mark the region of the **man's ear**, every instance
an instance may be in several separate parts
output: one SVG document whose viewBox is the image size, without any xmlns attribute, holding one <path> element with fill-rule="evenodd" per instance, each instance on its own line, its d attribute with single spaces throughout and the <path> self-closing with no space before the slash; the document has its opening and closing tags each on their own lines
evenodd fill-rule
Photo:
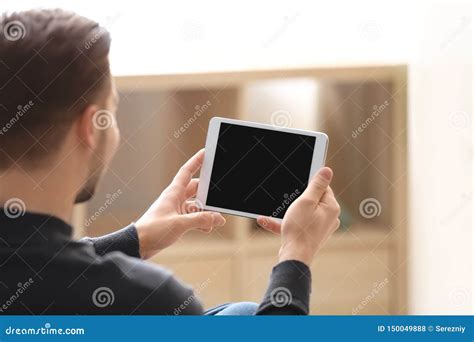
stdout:
<svg viewBox="0 0 474 342">
<path fill-rule="evenodd" d="M 76 133 L 80 141 L 87 147 L 93 149 L 97 146 L 98 132 L 94 125 L 94 116 L 97 111 L 98 113 L 99 107 L 96 105 L 88 105 L 84 110 L 79 116 L 76 122 Z"/>
</svg>

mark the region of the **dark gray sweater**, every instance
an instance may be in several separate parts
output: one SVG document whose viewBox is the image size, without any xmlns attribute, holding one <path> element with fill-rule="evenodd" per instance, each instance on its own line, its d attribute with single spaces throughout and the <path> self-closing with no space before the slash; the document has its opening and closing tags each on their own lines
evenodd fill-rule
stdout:
<svg viewBox="0 0 474 342">
<path fill-rule="evenodd" d="M 72 227 L 58 218 L 40 214 L 28 213 L 16 218 L 10 218 L 5 215 L 3 208 L 0 208 L 0 314 L 44 314 L 48 315 L 63 314 L 143 314 L 166 315 L 186 314 L 199 315 L 203 313 L 203 308 L 191 289 L 173 276 L 168 270 L 140 259 L 138 238 L 136 228 L 131 225 L 117 232 L 98 238 L 86 238 L 80 241 L 72 240 Z M 270 277 L 269 285 L 257 313 L 262 315 L 279 314 L 308 314 L 311 285 L 311 276 L 309 268 L 303 263 L 296 261 L 286 261 L 275 266 Z M 203 273 L 203 279 L 208 277 Z"/>
</svg>

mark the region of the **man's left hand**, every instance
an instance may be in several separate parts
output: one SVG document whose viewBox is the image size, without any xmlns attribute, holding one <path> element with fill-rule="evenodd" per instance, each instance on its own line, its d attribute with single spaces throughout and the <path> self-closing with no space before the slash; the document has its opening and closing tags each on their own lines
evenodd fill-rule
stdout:
<svg viewBox="0 0 474 342">
<path fill-rule="evenodd" d="M 202 165 L 204 158 L 204 149 L 202 149 L 186 162 L 180 169 L 171 183 L 145 213 L 135 224 L 138 233 L 141 257 L 145 259 L 150 258 L 161 250 L 169 246 L 175 242 L 186 232 L 193 229 L 202 231 L 208 233 L 212 231 L 213 227 L 225 225 L 226 220 L 220 213 L 201 211 L 200 205 L 190 199 L 196 195 L 198 186 L 198 179 L 192 179 L 193 175 L 199 170 Z"/>
</svg>

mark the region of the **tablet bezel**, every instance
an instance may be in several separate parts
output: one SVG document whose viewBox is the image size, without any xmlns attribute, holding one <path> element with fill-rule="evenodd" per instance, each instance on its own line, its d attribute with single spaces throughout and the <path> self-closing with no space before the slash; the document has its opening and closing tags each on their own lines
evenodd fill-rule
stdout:
<svg viewBox="0 0 474 342">
<path fill-rule="evenodd" d="M 225 118 L 219 117 L 213 117 L 210 121 L 206 139 L 205 156 L 203 164 L 201 169 L 200 176 L 196 198 L 197 205 L 204 210 L 215 211 L 227 214 L 252 218 L 256 218 L 263 215 L 206 205 L 206 203 L 214 160 L 221 123 L 225 123 L 244 126 L 264 129 L 283 132 L 307 135 L 316 137 L 311 166 L 310 173 L 308 181 L 324 165 L 326 157 L 328 142 L 328 136 L 324 133 L 298 129 L 277 126 L 265 124 Z M 272 217 L 276 220 L 282 220 L 278 218 Z"/>
</svg>

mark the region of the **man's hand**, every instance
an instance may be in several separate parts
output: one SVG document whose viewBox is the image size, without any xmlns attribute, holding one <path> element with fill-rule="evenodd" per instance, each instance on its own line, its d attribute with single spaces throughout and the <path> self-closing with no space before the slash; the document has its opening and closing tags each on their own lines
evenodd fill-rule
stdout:
<svg viewBox="0 0 474 342">
<path fill-rule="evenodd" d="M 194 229 L 209 233 L 215 226 L 220 226 L 224 225 L 226 221 L 221 214 L 214 212 L 203 212 L 195 202 L 188 200 L 196 195 L 199 180 L 191 178 L 199 170 L 203 162 L 204 156 L 204 149 L 202 149 L 184 164 L 180 169 L 170 185 L 165 189 L 161 195 L 135 224 L 138 233 L 140 248 L 140 253 L 143 259 L 149 258 L 161 250 L 176 242 L 186 231 Z"/>
<path fill-rule="evenodd" d="M 333 175 L 332 170 L 326 167 L 324 167 L 315 175 L 302 195 L 291 204 L 286 213 L 281 224 L 275 220 L 268 217 L 259 216 L 257 220 L 258 224 L 264 228 L 275 233 L 281 233 L 282 243 L 279 254 L 279 262 L 287 260 L 297 260 L 303 262 L 309 266 L 315 254 L 324 244 L 331 235 L 339 226 L 340 222 L 338 218 L 340 212 L 340 208 L 329 185 Z"/>
</svg>

